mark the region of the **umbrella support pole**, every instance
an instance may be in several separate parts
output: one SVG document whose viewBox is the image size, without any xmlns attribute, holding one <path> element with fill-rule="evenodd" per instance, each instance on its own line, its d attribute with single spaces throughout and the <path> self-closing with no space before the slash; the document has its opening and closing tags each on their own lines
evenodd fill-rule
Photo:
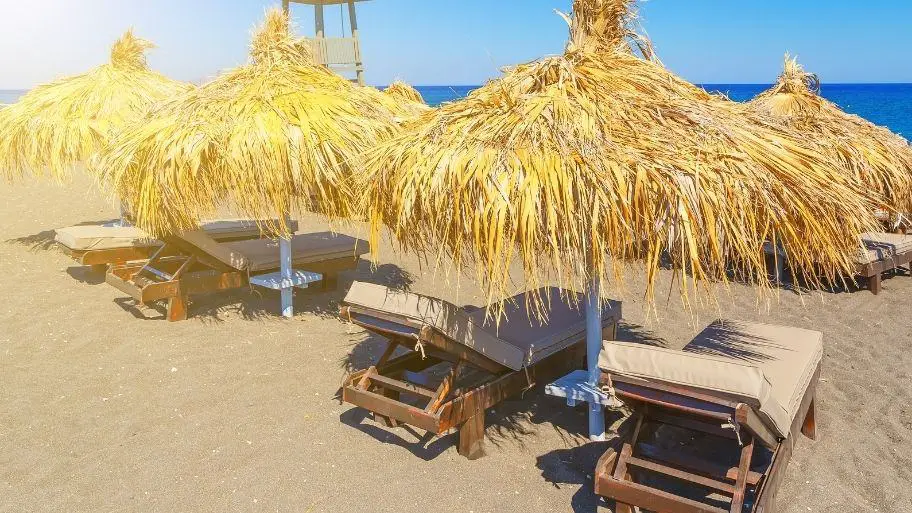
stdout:
<svg viewBox="0 0 912 513">
<path fill-rule="evenodd" d="M 281 273 L 282 281 L 290 286 L 284 286 L 281 290 L 281 303 L 282 315 L 287 318 L 291 318 L 294 316 L 293 299 L 293 285 L 290 284 L 292 280 L 293 271 L 292 264 L 292 254 L 291 239 L 283 236 L 279 241 Z"/>
<path fill-rule="evenodd" d="M 598 366 L 598 359 L 602 344 L 602 320 L 600 298 L 600 277 L 593 277 L 586 295 L 586 303 L 585 307 L 586 325 L 587 384 L 594 389 L 598 389 L 598 384 L 600 373 Z M 595 441 L 605 441 L 605 423 L 604 408 L 600 402 L 589 402 L 589 424 L 590 440 Z"/>
<path fill-rule="evenodd" d="M 119 213 L 120 215 L 119 226 L 124 227 L 128 227 L 132 225 L 127 219 L 127 210 L 122 202 L 119 205 Z"/>
<path fill-rule="evenodd" d="M 590 284 L 585 297 L 586 337 L 586 370 L 576 370 L 547 385 L 545 389 L 545 394 L 564 398 L 569 406 L 573 407 L 580 403 L 588 403 L 589 436 L 592 441 L 605 441 L 605 429 L 604 406 L 616 407 L 615 401 L 599 388 L 600 372 L 598 366 L 598 359 L 603 339 L 613 340 L 616 336 L 614 328 L 609 332 L 603 332 L 602 319 L 602 309 L 600 301 L 600 281 L 595 277 Z"/>
</svg>

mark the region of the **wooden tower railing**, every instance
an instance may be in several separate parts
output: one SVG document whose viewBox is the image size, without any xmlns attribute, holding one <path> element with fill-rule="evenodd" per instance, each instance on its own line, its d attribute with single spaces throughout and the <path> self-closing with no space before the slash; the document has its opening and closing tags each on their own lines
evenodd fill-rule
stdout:
<svg viewBox="0 0 912 513">
<path fill-rule="evenodd" d="M 360 85 L 364 86 L 364 67 L 361 54 L 356 13 L 355 2 L 365 0 L 283 0 L 283 10 L 289 14 L 291 3 L 311 5 L 315 8 L 315 37 L 307 38 L 312 42 L 315 57 L 319 63 L 338 71 L 354 72 Z M 325 37 L 324 6 L 347 4 L 351 30 L 351 37 Z"/>
</svg>

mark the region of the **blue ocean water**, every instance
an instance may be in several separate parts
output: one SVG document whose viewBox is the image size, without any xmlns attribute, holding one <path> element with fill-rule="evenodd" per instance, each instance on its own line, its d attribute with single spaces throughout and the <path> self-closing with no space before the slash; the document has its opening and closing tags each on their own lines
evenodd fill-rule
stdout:
<svg viewBox="0 0 912 513">
<path fill-rule="evenodd" d="M 859 115 L 879 125 L 885 126 L 908 138 L 912 138 L 912 84 L 822 84 L 822 95 L 832 101 L 848 112 Z M 427 103 L 434 106 L 464 97 L 479 86 L 419 86 L 418 88 Z M 704 84 L 704 88 L 710 91 L 723 93 L 736 101 L 746 101 L 771 86 L 762 84 Z M 25 91 L 12 90 L 0 90 L 0 104 L 15 102 Z"/>
<path fill-rule="evenodd" d="M 823 84 L 821 92 L 824 97 L 835 103 L 848 112 L 859 115 L 876 124 L 888 127 L 893 131 L 912 139 L 912 84 Z M 422 86 L 416 87 L 430 105 L 435 106 L 445 102 L 463 98 L 478 86 Z M 767 84 L 705 84 L 701 86 L 712 92 L 722 92 L 735 101 L 747 101 L 771 86 Z"/>
</svg>

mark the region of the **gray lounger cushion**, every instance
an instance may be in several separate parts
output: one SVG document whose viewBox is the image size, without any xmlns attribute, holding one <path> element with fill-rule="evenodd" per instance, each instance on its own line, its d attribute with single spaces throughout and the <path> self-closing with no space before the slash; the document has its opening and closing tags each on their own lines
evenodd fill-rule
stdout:
<svg viewBox="0 0 912 513">
<path fill-rule="evenodd" d="M 912 236 L 908 235 L 884 233 L 865 233 L 860 237 L 866 249 L 859 258 L 858 263 L 863 264 L 868 264 L 889 259 L 895 257 L 896 255 L 912 251 Z"/>
<path fill-rule="evenodd" d="M 179 238 L 226 265 L 242 271 L 259 272 L 274 270 L 280 267 L 279 241 L 270 239 L 260 239 L 219 243 L 202 231 L 182 233 Z M 295 235 L 292 239 L 292 251 L 293 265 L 300 265 L 348 257 L 356 258 L 368 251 L 368 245 L 365 241 L 348 236 L 329 232 L 314 233 Z"/>
<path fill-rule="evenodd" d="M 820 332 L 796 328 L 738 321 L 719 321 L 712 323 L 681 351 L 635 343 L 608 341 L 604 342 L 599 361 L 600 368 L 610 374 L 684 387 L 751 406 L 772 430 L 785 439 L 789 434 L 791 426 L 822 357 L 822 336 Z"/>
<path fill-rule="evenodd" d="M 470 348 L 496 362 L 513 370 L 520 370 L 523 366 L 536 363 L 580 340 L 585 332 L 585 319 L 581 304 L 577 307 L 569 306 L 560 296 L 560 290 L 555 288 L 542 289 L 542 296 L 551 302 L 547 324 L 542 325 L 527 308 L 525 294 L 514 296 L 506 308 L 506 318 L 497 326 L 491 321 L 486 321 L 488 308 L 466 310 L 446 301 L 423 295 L 391 289 L 383 286 L 361 282 L 354 282 L 344 301 L 346 304 L 383 314 L 386 318 L 399 317 L 406 321 L 434 328 L 443 335 Z M 621 318 L 621 303 L 609 302 L 603 309 L 603 325 L 615 323 Z"/>
<path fill-rule="evenodd" d="M 163 244 L 137 227 L 131 226 L 78 225 L 57 229 L 54 237 L 57 242 L 70 249 L 76 251 L 119 249 L 134 247 L 146 247 L 159 246 Z M 259 237 L 261 232 L 256 222 L 252 220 L 240 219 L 222 219 L 203 222 L 200 229 L 216 240 L 247 238 L 254 238 Z"/>
</svg>

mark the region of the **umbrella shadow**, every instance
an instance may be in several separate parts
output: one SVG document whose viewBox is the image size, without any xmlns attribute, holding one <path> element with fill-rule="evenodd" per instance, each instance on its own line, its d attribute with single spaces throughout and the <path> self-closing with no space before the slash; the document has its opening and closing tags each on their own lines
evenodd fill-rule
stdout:
<svg viewBox="0 0 912 513">
<path fill-rule="evenodd" d="M 73 266 L 66 269 L 67 274 L 74 279 L 82 283 L 90 285 L 99 285 L 105 283 L 105 276 L 106 270 L 97 269 L 92 266 Z"/>
<path fill-rule="evenodd" d="M 415 456 L 425 461 L 431 461 L 451 447 L 455 446 L 457 441 L 457 433 L 451 433 L 439 436 L 432 433 L 422 433 L 421 430 L 401 423 L 397 428 L 389 428 L 378 423 L 375 419 L 371 419 L 369 413 L 362 408 L 354 407 L 340 414 L 340 421 L 344 424 L 370 436 L 381 443 L 398 446 L 407 450 Z"/>
<path fill-rule="evenodd" d="M 664 339 L 642 325 L 622 321 L 618 323 L 617 336 L 617 341 L 630 342 L 657 347 L 668 347 L 669 343 Z"/>
<path fill-rule="evenodd" d="M 591 442 L 567 448 L 557 449 L 537 457 L 536 464 L 544 480 L 556 489 L 560 489 L 566 486 L 579 487 L 572 497 L 570 506 L 574 513 L 596 513 L 601 506 L 608 506 L 608 500 L 595 494 L 593 481 L 594 473 L 598 460 L 604 452 L 610 448 L 619 451 L 623 443 L 623 437 L 615 436 L 607 442 Z"/>
<path fill-rule="evenodd" d="M 16 238 L 8 239 L 4 242 L 14 244 L 26 246 L 33 251 L 44 251 L 52 249 L 56 244 L 56 229 L 44 230 L 38 233 Z M 117 219 L 109 219 L 107 220 L 81 222 L 73 226 L 102 225 L 118 221 Z"/>
<path fill-rule="evenodd" d="M 777 343 L 773 339 L 748 332 L 740 321 L 726 321 L 719 323 L 714 323 L 702 332 L 684 348 L 685 352 L 705 355 L 725 357 L 742 361 L 746 363 L 760 363 L 774 359 L 770 354 L 795 351 L 787 346 Z"/>
<path fill-rule="evenodd" d="M 309 314 L 325 318 L 337 316 L 342 301 L 355 280 L 382 284 L 393 288 L 408 289 L 414 281 L 412 275 L 407 271 L 393 264 L 385 264 L 374 268 L 368 261 L 360 260 L 356 269 L 340 273 L 335 287 L 329 290 L 318 287 L 294 290 L 294 309 L 296 315 Z M 206 322 L 225 322 L 226 317 L 237 316 L 250 321 L 279 316 L 281 311 L 280 296 L 279 291 L 251 287 L 241 289 L 190 297 L 188 312 L 189 317 L 198 318 Z M 137 318 L 149 320 L 164 320 L 167 316 L 167 303 L 162 301 L 149 305 L 141 305 L 129 298 L 118 298 L 115 302 Z M 149 317 L 150 311 L 158 313 Z"/>
</svg>

